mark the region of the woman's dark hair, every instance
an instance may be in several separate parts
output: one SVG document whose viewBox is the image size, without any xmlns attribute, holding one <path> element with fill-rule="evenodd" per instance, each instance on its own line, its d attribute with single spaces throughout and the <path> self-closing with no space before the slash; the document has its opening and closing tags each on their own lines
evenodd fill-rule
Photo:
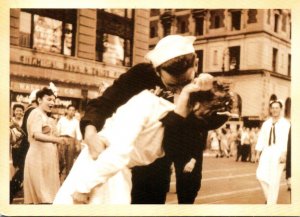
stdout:
<svg viewBox="0 0 300 217">
<path fill-rule="evenodd" d="M 207 91 L 202 91 L 191 93 L 190 99 L 190 103 L 191 105 L 195 105 L 195 103 L 199 102 L 209 110 L 210 110 L 209 114 L 217 113 L 215 112 L 222 111 L 231 111 L 232 107 L 232 97 L 229 91 L 229 83 L 221 82 L 220 82 L 216 80 L 214 81 L 213 82 L 213 87 L 211 90 Z"/>
<path fill-rule="evenodd" d="M 52 96 L 52 95 L 55 96 L 54 92 L 50 89 L 46 87 L 44 87 L 44 88 L 40 90 L 36 93 L 36 98 L 38 103 L 38 98 L 42 99 L 45 95 Z"/>
<path fill-rule="evenodd" d="M 192 68 L 196 57 L 197 56 L 193 53 L 189 53 L 191 54 L 187 54 L 180 56 L 176 57 L 165 62 L 159 66 L 158 65 L 157 70 L 160 74 L 161 70 L 163 70 L 167 71 L 169 74 L 174 75 L 179 75 L 184 74 L 191 66 Z"/>
<path fill-rule="evenodd" d="M 202 91 L 191 93 L 190 100 L 190 104 L 193 105 L 197 102 L 204 103 L 204 102 L 208 102 L 213 100 L 214 96 L 213 92 L 209 90 L 210 91 Z"/>
<path fill-rule="evenodd" d="M 13 110 L 14 112 L 17 108 L 21 108 L 24 112 L 25 108 L 22 104 L 14 104 L 13 106 Z"/>
</svg>

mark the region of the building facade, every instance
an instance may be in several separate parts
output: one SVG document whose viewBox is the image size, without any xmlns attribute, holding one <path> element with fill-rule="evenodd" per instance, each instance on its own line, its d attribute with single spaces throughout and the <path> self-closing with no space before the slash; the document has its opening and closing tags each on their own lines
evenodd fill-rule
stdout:
<svg viewBox="0 0 300 217">
<path fill-rule="evenodd" d="M 110 84 L 131 66 L 144 61 L 144 56 L 149 49 L 153 48 L 160 39 L 169 34 L 192 35 L 196 36 L 195 46 L 199 61 L 198 73 L 205 72 L 228 79 L 232 82 L 232 88 L 236 95 L 236 104 L 235 109 L 245 121 L 249 120 L 258 121 L 264 120 L 268 115 L 268 102 L 273 99 L 281 99 L 285 105 L 285 109 L 288 116 L 290 112 L 291 72 L 291 11 L 278 9 L 134 9 L 11 9 L 10 18 L 10 80 L 11 102 L 27 102 L 31 91 L 48 85 L 51 80 L 58 88 L 57 108 L 63 108 L 72 102 L 80 111 L 84 110 L 87 100 L 98 96 L 101 91 L 101 87 Z"/>
<path fill-rule="evenodd" d="M 11 103 L 18 102 L 27 104 L 29 95 L 33 90 L 48 86 L 51 81 L 58 87 L 58 97 L 56 101 L 56 107 L 60 114 L 68 104 L 74 104 L 80 111 L 84 110 L 87 100 L 98 96 L 101 91 L 101 87 L 109 85 L 132 65 L 143 61 L 144 55 L 148 51 L 149 37 L 149 10 L 117 9 L 10 9 L 10 87 Z"/>
<path fill-rule="evenodd" d="M 290 113 L 291 71 L 291 11 L 278 9 L 213 9 L 209 10 L 205 9 L 150 9 L 150 41 L 149 48 L 153 48 L 160 38 L 170 34 L 193 35 L 197 37 L 194 45 L 199 59 L 199 63 L 198 73 L 207 72 L 217 77 L 222 77 L 231 81 L 233 90 L 236 94 L 237 104 L 235 108 L 246 124 L 252 122 L 264 120 L 268 115 L 268 104 L 270 100 L 279 99 L 283 100 L 285 107 L 287 117 Z"/>
</svg>

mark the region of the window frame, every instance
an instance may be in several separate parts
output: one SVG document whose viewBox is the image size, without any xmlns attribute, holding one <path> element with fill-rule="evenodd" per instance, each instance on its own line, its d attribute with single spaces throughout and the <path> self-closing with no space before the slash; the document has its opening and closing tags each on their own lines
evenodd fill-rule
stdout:
<svg viewBox="0 0 300 217">
<path fill-rule="evenodd" d="M 236 11 L 231 11 L 231 30 L 233 31 L 237 31 L 241 30 L 242 12 L 241 10 L 234 10 Z M 237 21 L 233 18 L 238 18 L 239 20 Z M 238 28 L 235 28 L 236 27 Z"/>
<path fill-rule="evenodd" d="M 125 9 L 125 16 L 120 16 L 113 13 L 108 12 L 103 9 L 97 9 L 97 13 L 96 36 L 96 43 L 95 60 L 99 62 L 103 62 L 103 55 L 105 51 L 102 43 L 104 39 L 104 34 L 108 34 L 120 37 L 124 40 L 124 44 L 123 48 L 124 54 L 124 58 L 121 65 L 127 67 L 132 66 L 133 60 L 132 54 L 133 52 L 134 28 L 134 22 L 135 10 L 131 8 L 131 18 L 127 17 L 128 13 L 126 11 L 130 9 Z M 129 50 L 129 55 L 127 55 L 128 45 L 130 41 Z M 126 61 L 126 57 L 129 57 L 129 61 L 127 65 Z"/>
<path fill-rule="evenodd" d="M 19 41 L 19 46 L 28 48 L 33 49 L 34 41 L 34 19 L 35 15 L 36 15 L 43 17 L 48 18 L 62 22 L 62 34 L 60 39 L 61 41 L 61 48 L 59 53 L 50 51 L 41 51 L 44 52 L 58 54 L 60 54 L 68 56 L 75 56 L 76 47 L 76 43 L 77 21 L 77 9 L 27 9 L 23 8 L 25 9 L 21 9 L 21 12 L 29 13 L 31 16 L 31 22 L 30 39 L 29 46 L 22 46 L 20 43 L 21 38 Z M 65 25 L 68 24 L 72 24 L 72 39 L 71 54 L 69 55 L 64 53 L 64 47 L 66 30 Z"/>
<path fill-rule="evenodd" d="M 276 73 L 277 71 L 278 57 L 278 50 L 277 48 L 273 48 L 272 51 L 272 72 Z"/>
<path fill-rule="evenodd" d="M 228 63 L 229 65 L 229 70 L 232 71 L 240 70 L 241 51 L 241 46 L 239 45 L 235 46 L 228 47 L 229 55 L 229 61 L 228 59 L 229 63 Z M 234 58 L 236 62 L 236 63 L 234 68 L 232 70 L 231 68 L 231 64 L 233 61 Z"/>
</svg>

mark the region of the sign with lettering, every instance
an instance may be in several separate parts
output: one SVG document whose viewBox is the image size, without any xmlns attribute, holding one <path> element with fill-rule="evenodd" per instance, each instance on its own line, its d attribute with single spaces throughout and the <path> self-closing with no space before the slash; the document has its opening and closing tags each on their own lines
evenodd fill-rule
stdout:
<svg viewBox="0 0 300 217">
<path fill-rule="evenodd" d="M 34 84 L 19 82 L 11 81 L 10 83 L 11 87 L 10 87 L 12 91 L 24 93 L 31 93 L 33 90 L 40 89 L 48 85 Z M 77 88 L 69 88 L 57 86 L 58 88 L 58 96 L 72 97 L 75 98 L 82 98 L 81 89 Z"/>
<path fill-rule="evenodd" d="M 11 47 L 10 58 L 11 62 L 20 64 L 27 65 L 44 68 L 54 69 L 66 71 L 92 75 L 109 78 L 116 79 L 128 69 L 122 66 L 112 66 L 94 61 L 84 60 L 73 57 L 68 57 L 56 54 L 37 53 L 37 52 L 29 50 L 25 48 L 21 48 Z"/>
</svg>

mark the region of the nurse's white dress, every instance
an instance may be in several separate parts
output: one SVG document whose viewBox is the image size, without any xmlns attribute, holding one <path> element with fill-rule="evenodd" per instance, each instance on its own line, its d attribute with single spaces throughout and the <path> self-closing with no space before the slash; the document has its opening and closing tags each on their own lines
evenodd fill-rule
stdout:
<svg viewBox="0 0 300 217">
<path fill-rule="evenodd" d="M 164 156 L 164 152 L 162 148 L 162 141 L 164 129 L 161 122 L 159 120 L 165 116 L 170 111 L 174 110 L 174 105 L 168 101 L 156 96 L 149 91 L 146 90 L 131 98 L 127 103 L 120 107 L 112 117 L 107 120 L 103 128 L 98 134 L 106 141 L 108 146 L 99 156 L 96 160 L 92 160 L 86 146 L 81 152 L 73 166 L 68 176 L 59 190 L 54 200 L 53 204 L 73 204 L 72 195 L 75 191 L 85 193 L 90 192 L 90 204 L 130 204 L 131 200 L 130 196 L 131 188 L 131 173 L 130 168 L 134 166 L 146 165 L 151 163 L 157 159 Z"/>
</svg>

